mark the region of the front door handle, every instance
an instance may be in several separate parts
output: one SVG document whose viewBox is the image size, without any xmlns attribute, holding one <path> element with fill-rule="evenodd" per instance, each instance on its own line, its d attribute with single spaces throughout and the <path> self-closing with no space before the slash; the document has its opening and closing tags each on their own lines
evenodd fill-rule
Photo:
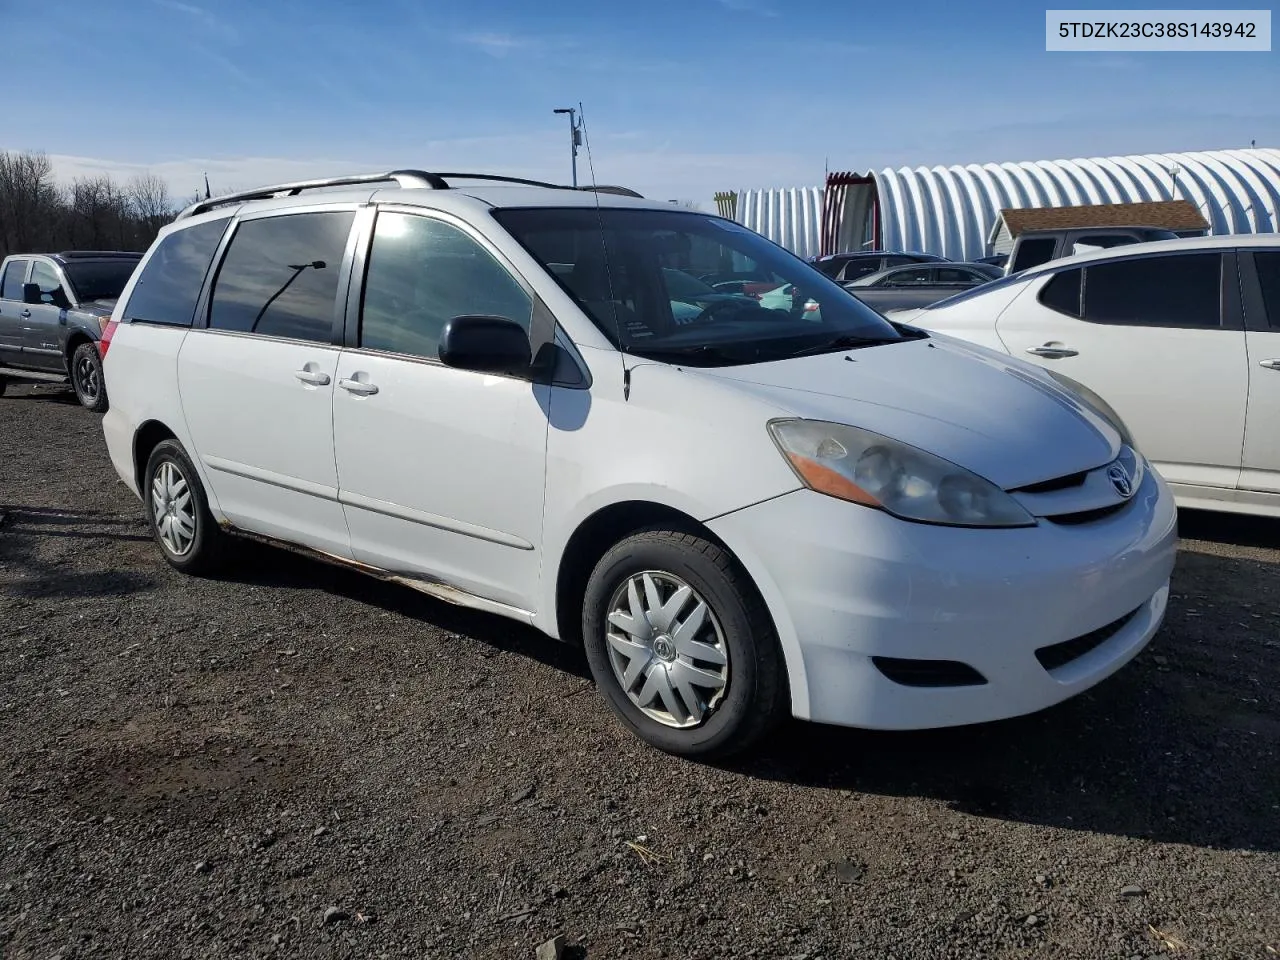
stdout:
<svg viewBox="0 0 1280 960">
<path fill-rule="evenodd" d="M 320 371 L 311 371 L 304 369 L 295 372 L 295 376 L 301 381 L 308 384 L 317 385 L 326 385 L 330 383 L 330 378 L 328 374 Z"/>
<path fill-rule="evenodd" d="M 19 316 L 24 319 L 27 319 L 31 317 L 31 312 L 29 309 L 25 309 L 20 312 Z"/>
<path fill-rule="evenodd" d="M 1280 370 L 1280 359 L 1266 359 L 1259 361 L 1259 366 L 1273 370 Z"/>
<path fill-rule="evenodd" d="M 378 393 L 378 387 L 373 384 L 353 379 L 343 378 L 338 381 L 338 385 L 345 390 L 355 395 L 366 396 L 372 395 Z"/>
<path fill-rule="evenodd" d="M 1044 358 L 1057 359 L 1078 356 L 1078 351 L 1056 342 L 1050 342 L 1041 346 L 1028 348 L 1026 352 L 1030 354 Z"/>
</svg>

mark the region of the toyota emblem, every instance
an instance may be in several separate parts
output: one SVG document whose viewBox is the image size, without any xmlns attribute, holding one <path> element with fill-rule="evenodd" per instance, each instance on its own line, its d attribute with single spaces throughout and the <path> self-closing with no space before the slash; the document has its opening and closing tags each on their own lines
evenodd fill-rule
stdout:
<svg viewBox="0 0 1280 960">
<path fill-rule="evenodd" d="M 1127 498 L 1133 493 L 1132 481 L 1125 464 L 1116 462 L 1108 470 L 1107 475 L 1118 494 L 1123 498 Z"/>
</svg>

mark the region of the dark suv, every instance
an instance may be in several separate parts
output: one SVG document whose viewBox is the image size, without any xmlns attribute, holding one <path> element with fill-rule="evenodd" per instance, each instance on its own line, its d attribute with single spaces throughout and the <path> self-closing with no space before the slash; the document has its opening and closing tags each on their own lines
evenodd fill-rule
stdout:
<svg viewBox="0 0 1280 960">
<path fill-rule="evenodd" d="M 109 251 L 74 251 L 55 254 L 13 255 L 0 263 L 0 395 L 9 379 L 71 383 L 82 405 L 96 412 L 106 411 L 108 403 L 97 344 L 116 301 L 141 258 L 141 253 Z"/>
<path fill-rule="evenodd" d="M 838 282 L 846 283 L 867 275 L 897 266 L 918 263 L 947 262 L 947 257 L 916 251 L 860 251 L 832 254 L 816 258 L 813 262 L 817 269 Z"/>
</svg>

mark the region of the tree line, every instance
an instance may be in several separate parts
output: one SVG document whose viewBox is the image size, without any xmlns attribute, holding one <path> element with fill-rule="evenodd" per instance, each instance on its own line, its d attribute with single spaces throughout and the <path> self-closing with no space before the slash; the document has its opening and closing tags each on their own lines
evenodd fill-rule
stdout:
<svg viewBox="0 0 1280 960">
<path fill-rule="evenodd" d="M 83 249 L 144 251 L 164 225 L 172 220 L 180 206 L 171 199 L 165 180 L 152 174 L 140 174 L 121 184 L 108 175 L 75 178 L 68 184 L 59 184 L 54 178 L 51 160 L 42 153 L 0 151 L 0 257 L 14 254 Z"/>
</svg>

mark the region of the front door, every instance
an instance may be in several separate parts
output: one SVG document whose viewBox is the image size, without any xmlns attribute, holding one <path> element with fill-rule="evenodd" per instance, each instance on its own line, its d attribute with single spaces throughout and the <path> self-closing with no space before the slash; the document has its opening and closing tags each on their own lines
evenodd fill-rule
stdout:
<svg viewBox="0 0 1280 960">
<path fill-rule="evenodd" d="M 339 354 L 341 278 L 349 275 L 348 240 L 355 215 L 354 208 L 247 218 L 238 224 L 213 284 L 206 328 L 201 320 L 185 339 L 178 356 L 178 376 L 187 427 L 219 507 L 236 526 L 349 559 L 351 550 L 339 499 L 333 448 L 332 401 Z"/>
<path fill-rule="evenodd" d="M 1248 327 L 1246 335 L 1249 369 L 1249 398 L 1240 486 L 1242 490 L 1280 494 L 1280 250 L 1241 252 L 1241 272 L 1245 290 Z"/>
<path fill-rule="evenodd" d="M 6 264 L 0 280 L 0 364 L 19 364 L 25 323 L 30 314 L 29 307 L 23 301 L 23 288 L 30 262 L 25 259 L 11 259 Z"/>
<path fill-rule="evenodd" d="M 374 225 L 363 292 L 338 367 L 333 416 L 339 485 L 356 560 L 398 573 L 434 579 L 476 595 L 533 613 L 539 574 L 549 388 L 521 379 L 448 368 L 438 360 L 438 342 L 447 320 L 465 314 L 501 316 L 531 328 L 534 298 L 489 244 L 462 224 L 406 211 L 382 209 Z"/>
<path fill-rule="evenodd" d="M 1066 374 L 1098 393 L 1125 420 L 1141 450 L 1170 483 L 1234 489 L 1240 470 L 1249 377 L 1232 253 L 1223 267 L 1223 254 L 1215 251 L 1169 254 L 1112 260 L 1057 272 L 1048 283 L 1033 283 L 998 319 L 997 332 L 1011 354 Z"/>
<path fill-rule="evenodd" d="M 24 321 L 22 347 L 25 366 L 43 370 L 67 372 L 68 368 L 60 348 L 60 335 L 65 324 L 65 312 L 70 304 L 62 279 L 49 263 L 38 259 L 33 261 L 29 283 L 39 286 L 41 303 L 28 305 L 29 314 Z"/>
</svg>

